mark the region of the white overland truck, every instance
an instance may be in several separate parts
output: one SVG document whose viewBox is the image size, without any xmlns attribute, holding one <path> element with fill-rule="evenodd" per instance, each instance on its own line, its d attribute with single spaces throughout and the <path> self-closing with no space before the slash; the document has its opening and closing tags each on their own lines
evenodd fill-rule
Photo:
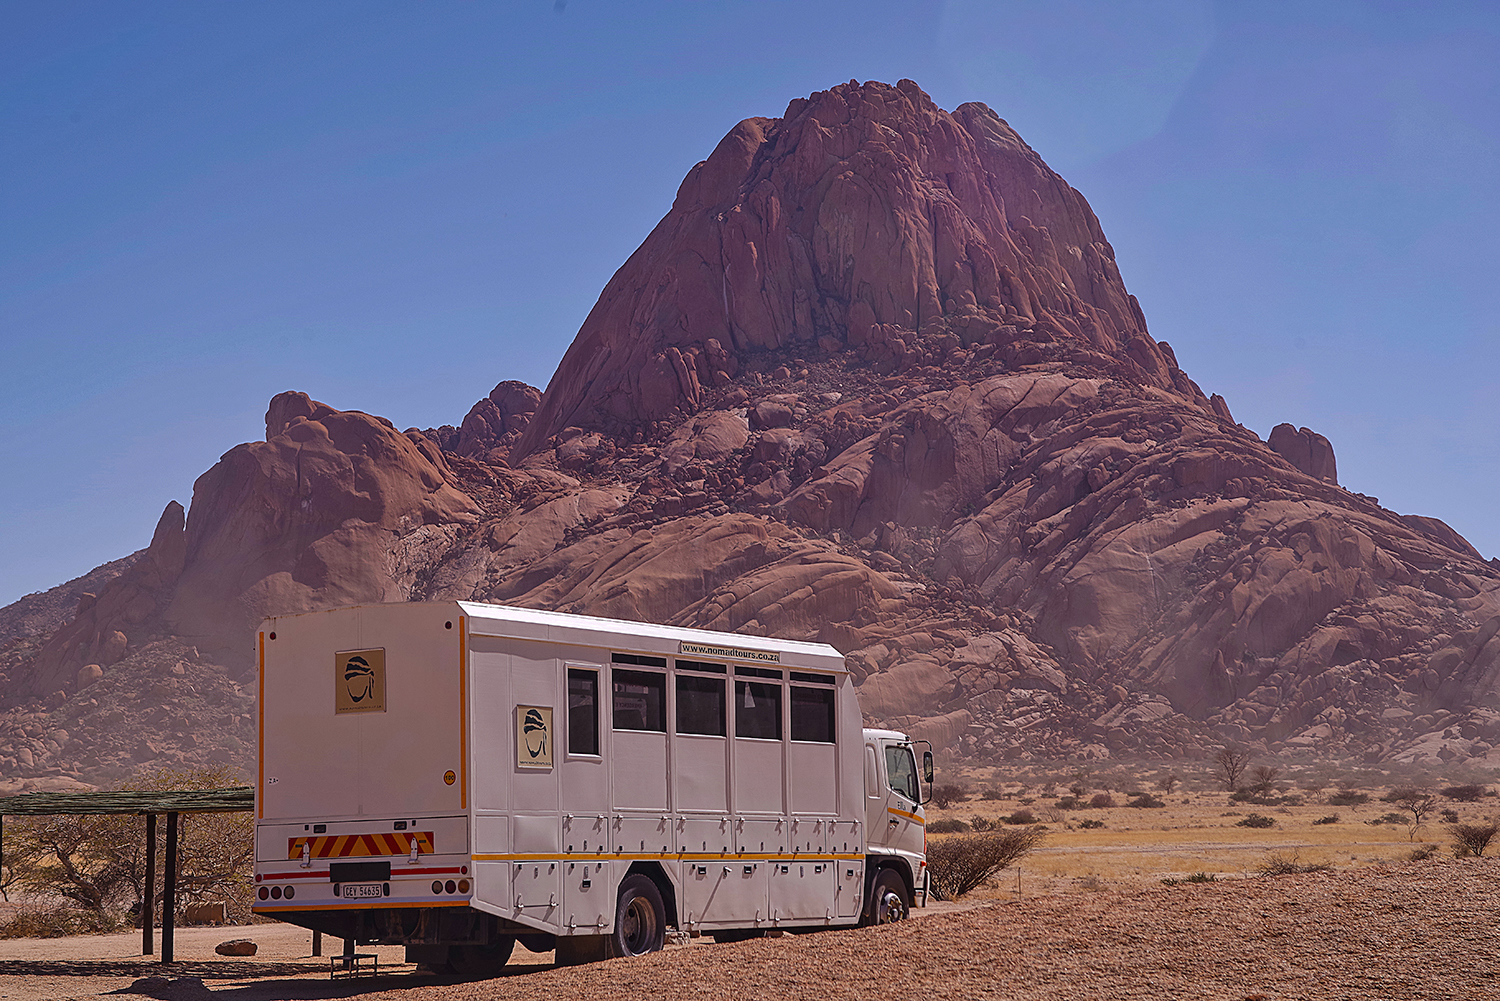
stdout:
<svg viewBox="0 0 1500 1001">
<path fill-rule="evenodd" d="M 831 646 L 467 602 L 367 605 L 266 619 L 257 633 L 260 720 L 256 812 L 256 912 L 342 938 L 349 957 L 358 944 L 405 944 L 409 961 L 477 976 L 502 967 L 517 941 L 537 952 L 555 948 L 561 964 L 661 949 L 667 929 L 734 940 L 778 929 L 812 929 L 899 920 L 926 885 L 924 790 L 933 780 L 930 748 L 917 761 L 913 742 L 893 730 L 864 730 L 851 676 Z"/>
</svg>

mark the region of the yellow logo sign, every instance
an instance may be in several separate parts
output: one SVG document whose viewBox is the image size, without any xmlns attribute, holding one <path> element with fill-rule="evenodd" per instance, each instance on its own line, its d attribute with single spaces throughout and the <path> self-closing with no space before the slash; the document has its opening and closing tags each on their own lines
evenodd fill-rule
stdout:
<svg viewBox="0 0 1500 1001">
<path fill-rule="evenodd" d="M 553 763 L 552 719 L 554 710 L 550 707 L 518 705 L 516 709 L 517 741 L 517 766 L 521 768 L 531 768 L 550 769 Z"/>
<path fill-rule="evenodd" d="M 335 659 L 335 714 L 363 712 L 385 712 L 386 706 L 385 649 L 337 652 Z"/>
</svg>

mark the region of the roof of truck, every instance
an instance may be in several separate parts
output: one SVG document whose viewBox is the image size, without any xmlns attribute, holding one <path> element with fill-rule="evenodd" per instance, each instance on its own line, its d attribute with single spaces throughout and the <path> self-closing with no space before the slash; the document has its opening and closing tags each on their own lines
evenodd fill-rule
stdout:
<svg viewBox="0 0 1500 1001">
<path fill-rule="evenodd" d="M 789 654 L 811 666 L 827 669 L 844 670 L 843 657 L 833 646 L 825 644 L 582 615 L 486 603 L 460 601 L 456 602 L 470 618 L 469 632 L 490 633 L 489 623 L 501 635 L 577 642 L 592 634 L 599 640 L 608 640 L 597 645 L 619 647 L 621 637 L 630 637 L 635 649 L 667 654 L 694 652 L 698 655 L 757 662 L 756 653 Z M 725 648 L 721 652 L 681 650 L 682 643 Z M 747 654 L 738 657 L 733 652 Z"/>
</svg>

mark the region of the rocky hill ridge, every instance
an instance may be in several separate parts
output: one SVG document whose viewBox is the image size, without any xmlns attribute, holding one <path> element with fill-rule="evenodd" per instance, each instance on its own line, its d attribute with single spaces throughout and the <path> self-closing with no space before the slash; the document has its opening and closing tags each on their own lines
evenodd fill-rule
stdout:
<svg viewBox="0 0 1500 1001">
<path fill-rule="evenodd" d="M 2 774 L 110 775 L 154 755 L 233 760 L 248 736 L 237 686 L 250 669 L 249 627 L 263 615 L 363 601 L 466 598 L 830 642 L 848 655 L 869 718 L 918 731 L 956 755 L 990 759 L 1190 755 L 1228 739 L 1329 755 L 1438 761 L 1489 757 L 1500 740 L 1500 571 L 1437 519 L 1397 515 L 1338 485 L 1332 444 L 1311 430 L 1282 425 L 1264 443 L 1182 372 L 1169 345 L 1152 339 L 1088 204 L 982 104 L 944 112 L 906 81 L 843 85 L 792 103 L 782 118 L 743 121 L 683 183 L 673 208 L 607 286 L 545 392 L 503 381 L 455 427 L 399 432 L 386 421 L 285 392 L 270 402 L 265 441 L 235 447 L 196 483 L 190 514 L 169 505 L 153 543 L 66 623 L 2 663 L 11 715 L 0 719 Z M 121 745 L 87 763 L 61 749 L 20 761 L 7 719 L 61 713 L 89 725 L 106 704 L 178 697 L 129 680 L 175 668 L 225 730 L 200 738 L 194 720 L 162 719 L 153 748 Z"/>
</svg>

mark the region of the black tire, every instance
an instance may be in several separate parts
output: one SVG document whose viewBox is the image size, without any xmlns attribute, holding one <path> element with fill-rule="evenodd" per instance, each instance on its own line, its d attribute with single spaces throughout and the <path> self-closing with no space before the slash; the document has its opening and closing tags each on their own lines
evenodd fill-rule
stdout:
<svg viewBox="0 0 1500 1001">
<path fill-rule="evenodd" d="M 909 916 L 912 904 L 911 894 L 901 876 L 892 869 L 884 868 L 877 872 L 871 894 L 869 905 L 869 924 L 884 924 L 902 920 Z"/>
<path fill-rule="evenodd" d="M 489 945 L 457 945 L 449 947 L 446 971 L 454 975 L 468 979 L 486 979 L 500 975 L 508 961 L 515 945 L 515 938 L 505 937 Z"/>
<path fill-rule="evenodd" d="M 615 957 L 639 956 L 662 950 L 664 944 L 667 918 L 662 897 L 654 882 L 647 876 L 637 873 L 626 877 L 619 889 L 614 931 L 609 937 L 611 955 Z"/>
</svg>

